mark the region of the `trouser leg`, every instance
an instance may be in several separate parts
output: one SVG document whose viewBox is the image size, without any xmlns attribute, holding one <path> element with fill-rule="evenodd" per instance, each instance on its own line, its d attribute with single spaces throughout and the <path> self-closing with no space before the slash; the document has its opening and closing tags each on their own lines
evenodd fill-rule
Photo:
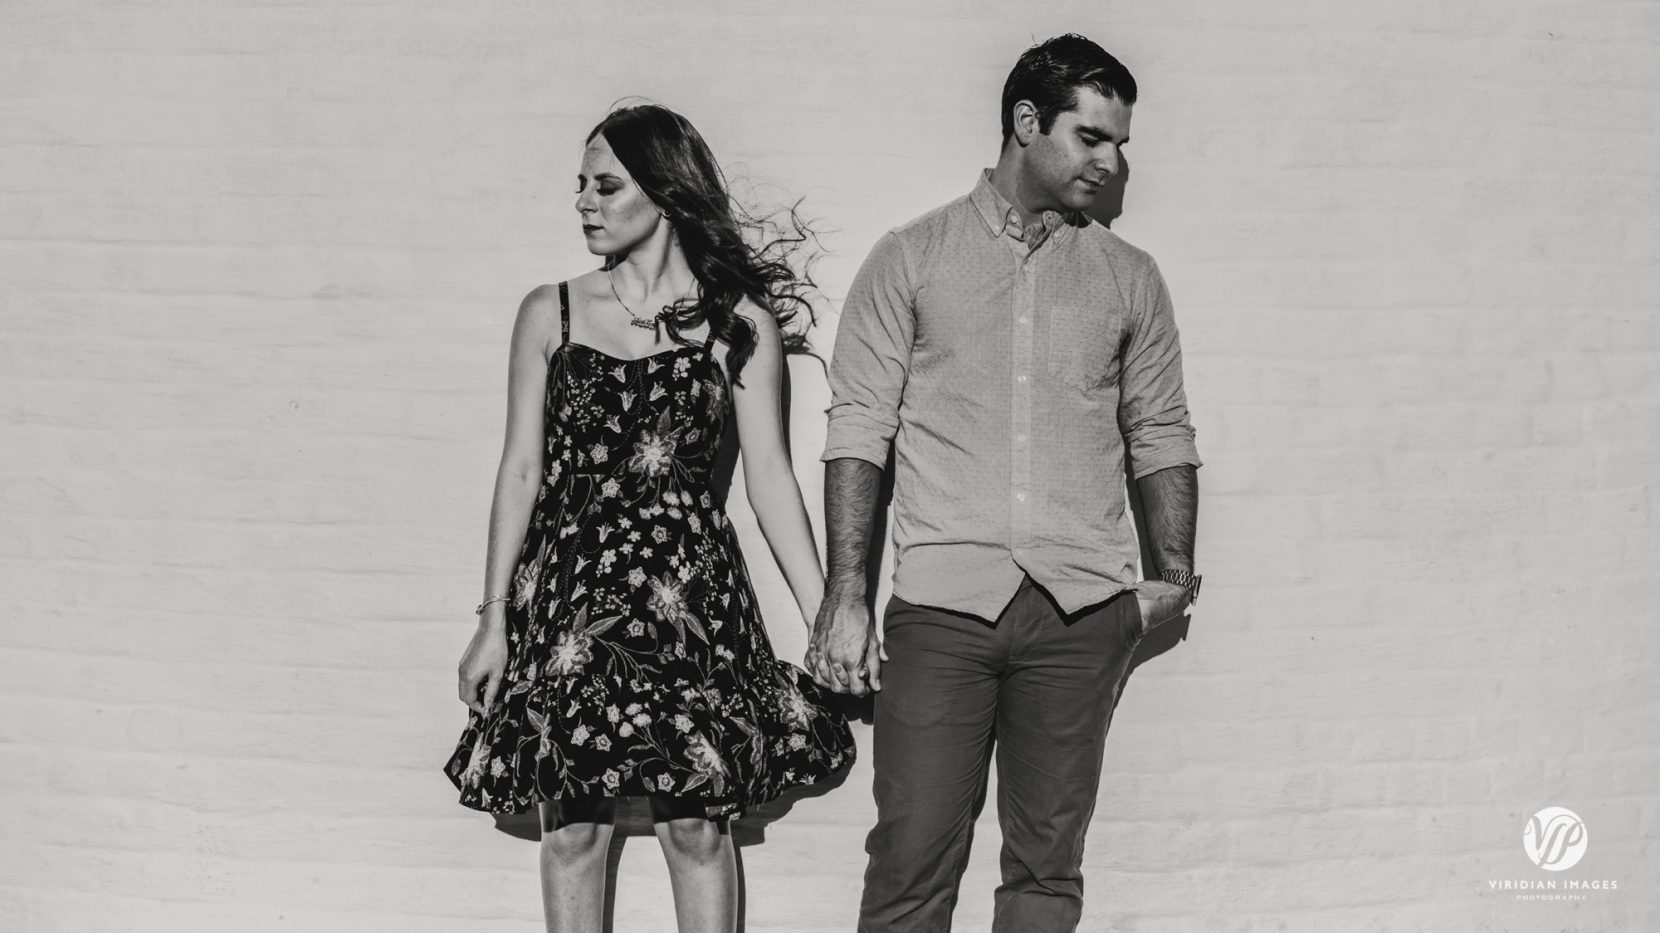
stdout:
<svg viewBox="0 0 1660 933">
<path fill-rule="evenodd" d="M 1133 594 L 1125 594 L 1067 621 L 1041 589 L 1027 585 L 1000 624 L 1013 625 L 1011 655 L 999 692 L 997 719 L 998 813 L 1004 839 L 1001 857 L 1002 883 L 995 894 L 995 933 L 1048 933 L 1075 930 L 1081 911 L 1083 882 L 1081 868 L 1086 833 L 1096 798 L 1108 725 L 1139 631 L 1139 614 Z"/>
<path fill-rule="evenodd" d="M 913 606 L 895 597 L 888 605 L 884 630 L 889 661 L 883 665 L 883 688 L 876 698 L 873 737 L 874 790 L 879 820 L 867 839 L 868 864 L 861 907 L 860 933 L 931 933 L 948 930 L 970 844 L 974 819 L 983 804 L 995 717 L 996 694 L 1001 663 L 997 632 L 984 622 L 966 616 Z"/>
</svg>

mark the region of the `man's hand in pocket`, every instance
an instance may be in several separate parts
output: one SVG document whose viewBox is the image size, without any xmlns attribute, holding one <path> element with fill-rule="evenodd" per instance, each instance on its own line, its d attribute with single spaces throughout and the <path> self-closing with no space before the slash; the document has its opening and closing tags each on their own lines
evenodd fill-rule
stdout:
<svg viewBox="0 0 1660 933">
<path fill-rule="evenodd" d="M 1143 624 L 1143 635 L 1160 625 L 1182 614 L 1190 604 L 1189 592 L 1185 587 L 1160 580 L 1147 580 L 1136 584 L 1135 594 L 1139 605 Z"/>
</svg>

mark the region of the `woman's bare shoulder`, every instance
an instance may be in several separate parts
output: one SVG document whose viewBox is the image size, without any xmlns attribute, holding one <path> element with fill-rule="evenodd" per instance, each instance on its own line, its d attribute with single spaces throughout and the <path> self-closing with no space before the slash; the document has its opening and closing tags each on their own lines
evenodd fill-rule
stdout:
<svg viewBox="0 0 1660 933">
<path fill-rule="evenodd" d="M 561 331 L 561 303 L 558 283 L 535 286 L 525 295 L 520 304 L 514 326 L 514 343 L 527 349 L 532 346 L 542 348 L 545 356 L 547 347 L 556 345 Z"/>
<path fill-rule="evenodd" d="M 575 300 L 589 303 L 611 295 L 608 280 L 603 269 L 593 269 L 566 280 L 568 286 Z"/>
</svg>

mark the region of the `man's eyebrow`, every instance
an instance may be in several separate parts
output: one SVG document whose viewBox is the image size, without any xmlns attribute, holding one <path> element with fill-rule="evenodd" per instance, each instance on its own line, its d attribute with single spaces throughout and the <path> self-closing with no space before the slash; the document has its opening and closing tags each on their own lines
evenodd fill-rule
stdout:
<svg viewBox="0 0 1660 933">
<path fill-rule="evenodd" d="M 1079 134 L 1092 136 L 1098 139 L 1113 139 L 1112 134 L 1102 128 L 1086 125 L 1079 125 L 1078 130 Z M 1117 144 L 1121 146 L 1127 144 L 1130 139 L 1129 135 L 1120 140 L 1116 140 Z"/>
</svg>

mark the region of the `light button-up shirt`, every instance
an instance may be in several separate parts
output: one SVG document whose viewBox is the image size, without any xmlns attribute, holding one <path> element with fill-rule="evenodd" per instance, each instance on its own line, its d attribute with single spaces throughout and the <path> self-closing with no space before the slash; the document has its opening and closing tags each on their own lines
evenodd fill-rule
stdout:
<svg viewBox="0 0 1660 933">
<path fill-rule="evenodd" d="M 1182 385 L 1179 342 L 1168 292 L 1152 258 L 1086 217 L 1047 212 L 1029 229 L 990 183 L 988 171 L 971 193 L 884 235 L 860 269 L 842 311 L 830 372 L 831 404 L 825 461 L 852 456 L 883 467 L 891 444 L 895 455 L 894 529 L 896 594 L 910 602 L 996 619 L 1027 573 L 1069 612 L 1103 601 L 1134 584 L 1138 546 L 1126 507 L 1123 483 L 1126 463 L 1135 478 L 1180 464 L 1199 465 Z"/>
</svg>

